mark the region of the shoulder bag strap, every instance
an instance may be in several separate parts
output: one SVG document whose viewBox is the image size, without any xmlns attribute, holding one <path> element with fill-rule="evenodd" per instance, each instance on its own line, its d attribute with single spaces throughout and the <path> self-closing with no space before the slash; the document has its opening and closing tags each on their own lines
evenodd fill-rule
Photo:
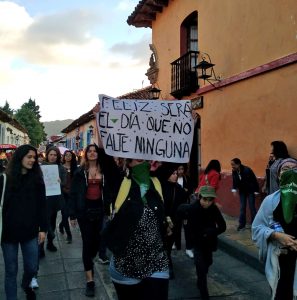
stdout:
<svg viewBox="0 0 297 300">
<path fill-rule="evenodd" d="M 3 206 L 4 197 L 6 186 L 6 175 L 5 173 L 1 174 L 3 175 L 3 185 L 1 199 L 1 203 L 0 205 L 2 209 Z"/>
<path fill-rule="evenodd" d="M 116 199 L 114 209 L 114 213 L 117 213 L 119 210 L 123 203 L 126 199 L 129 193 L 131 186 L 131 179 L 129 179 L 126 177 L 125 176 L 122 182 Z"/>
<path fill-rule="evenodd" d="M 164 201 L 162 191 L 162 187 L 160 182 L 158 178 L 156 177 L 151 177 L 151 179 L 153 183 L 155 188 L 159 194 L 162 200 L 163 201 Z"/>
</svg>

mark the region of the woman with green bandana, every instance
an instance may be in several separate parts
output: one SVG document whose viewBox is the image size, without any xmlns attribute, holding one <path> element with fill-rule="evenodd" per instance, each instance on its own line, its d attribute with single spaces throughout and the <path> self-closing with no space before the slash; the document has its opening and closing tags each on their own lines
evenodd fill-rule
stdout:
<svg viewBox="0 0 297 300">
<path fill-rule="evenodd" d="M 156 178 L 150 177 L 150 166 L 148 162 L 141 160 L 131 159 L 127 159 L 127 163 L 129 170 L 130 187 L 121 206 L 117 208 L 117 200 L 115 206 L 115 212 L 112 223 L 117 225 L 112 238 L 115 246 L 110 264 L 110 274 L 119 300 L 133 299 L 138 300 L 164 300 L 168 299 L 168 280 L 169 276 L 168 265 L 168 260 L 164 245 L 164 239 L 166 232 L 165 216 L 162 195 L 155 182 Z"/>
<path fill-rule="evenodd" d="M 267 279 L 272 291 L 272 300 L 288 300 L 297 299 L 297 266 L 296 262 L 297 256 L 297 167 L 297 160 L 290 158 L 282 160 L 278 168 L 278 173 L 280 184 L 280 189 L 265 198 L 258 212 L 252 225 L 252 237 L 254 241 L 259 249 L 259 257 L 265 264 L 265 271 Z"/>
</svg>

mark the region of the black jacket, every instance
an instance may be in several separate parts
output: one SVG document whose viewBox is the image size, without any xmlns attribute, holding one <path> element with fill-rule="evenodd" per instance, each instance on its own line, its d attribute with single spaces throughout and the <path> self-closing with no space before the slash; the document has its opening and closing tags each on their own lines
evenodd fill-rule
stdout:
<svg viewBox="0 0 297 300">
<path fill-rule="evenodd" d="M 165 211 L 166 216 L 170 216 L 170 217 L 174 224 L 174 222 L 176 218 L 177 213 L 177 209 L 179 205 L 187 202 L 187 192 L 177 183 L 175 183 L 167 181 L 164 181 L 160 184 L 162 184 L 162 189 L 164 201 Z"/>
<path fill-rule="evenodd" d="M 45 188 L 42 178 L 39 182 L 35 182 L 29 177 L 33 175 L 29 173 L 21 177 L 21 181 L 17 189 L 10 186 L 9 178 L 7 178 L 3 209 L 3 221 L 2 242 L 8 242 L 12 243 L 25 242 L 37 237 L 39 232 L 46 232 L 47 230 L 46 203 Z M 2 195 L 3 183 L 3 176 L 0 177 L 0 190 Z"/>
<path fill-rule="evenodd" d="M 123 175 L 120 170 L 116 165 L 112 156 L 105 154 L 104 150 L 100 148 L 99 156 L 100 160 L 99 161 L 102 173 L 103 173 L 102 202 L 104 211 L 107 216 L 110 210 L 110 204 L 114 201 L 118 191 Z M 80 167 L 75 172 L 72 179 L 70 192 L 69 197 L 69 214 L 71 220 L 78 218 L 83 217 L 86 211 L 86 199 L 85 197 L 87 190 L 88 185 L 87 174 L 84 168 Z"/>
<path fill-rule="evenodd" d="M 246 193 L 251 194 L 249 193 L 259 192 L 259 187 L 257 179 L 254 173 L 251 168 L 247 167 L 248 166 L 241 165 L 239 175 L 237 171 L 232 171 L 233 181 L 233 187 L 234 189 L 238 189 L 240 193 Z"/>
<path fill-rule="evenodd" d="M 226 230 L 226 223 L 220 211 L 217 206 L 213 203 L 209 208 L 205 209 L 202 207 L 199 200 L 198 200 L 192 204 L 185 204 L 181 205 L 178 209 L 179 216 L 184 219 L 188 219 L 188 228 L 194 243 L 194 248 L 196 248 L 208 251 L 215 251 L 217 248 L 217 236 L 222 233 Z"/>
<path fill-rule="evenodd" d="M 127 246 L 129 241 L 135 230 L 143 214 L 144 204 L 141 198 L 140 189 L 137 183 L 132 179 L 131 186 L 129 193 L 126 199 L 119 210 L 115 215 L 112 221 L 109 223 L 104 232 L 104 237 L 106 241 L 108 247 L 114 254 L 118 255 L 122 253 Z M 154 211 L 159 227 L 162 238 L 164 238 L 166 226 L 165 225 L 165 220 L 164 207 L 163 202 L 159 194 L 155 189 L 152 181 L 150 187 L 146 194 L 147 205 Z"/>
</svg>

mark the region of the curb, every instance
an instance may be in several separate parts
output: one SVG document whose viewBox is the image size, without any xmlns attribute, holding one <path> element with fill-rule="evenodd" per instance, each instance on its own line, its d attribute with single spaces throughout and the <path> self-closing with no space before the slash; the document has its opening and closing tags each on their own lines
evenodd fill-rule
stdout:
<svg viewBox="0 0 297 300">
<path fill-rule="evenodd" d="M 249 251 L 243 246 L 235 241 L 229 239 L 223 236 L 219 236 L 218 239 L 218 247 L 223 251 L 237 259 L 241 260 L 242 261 L 251 267 L 255 269 L 265 275 L 265 268 L 263 263 L 259 261 L 258 256 L 255 254 Z"/>
</svg>

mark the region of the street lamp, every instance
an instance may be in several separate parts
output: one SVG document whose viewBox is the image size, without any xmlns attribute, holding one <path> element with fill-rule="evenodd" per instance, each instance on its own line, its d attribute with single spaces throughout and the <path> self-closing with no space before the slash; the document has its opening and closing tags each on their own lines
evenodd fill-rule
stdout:
<svg viewBox="0 0 297 300">
<path fill-rule="evenodd" d="M 210 56 L 206 53 L 202 53 L 202 61 L 197 65 L 194 67 L 198 70 L 197 71 L 201 70 L 201 75 L 198 74 L 198 78 L 203 79 L 205 85 L 205 81 L 206 81 L 215 87 L 215 85 L 210 81 L 216 81 L 216 82 L 220 81 L 220 78 L 216 76 L 214 69 L 215 64 L 212 63 L 211 60 Z"/>
<path fill-rule="evenodd" d="M 151 100 L 155 100 L 159 99 L 161 90 L 153 86 L 154 87 L 151 87 L 148 91 L 149 95 L 149 99 Z"/>
</svg>

